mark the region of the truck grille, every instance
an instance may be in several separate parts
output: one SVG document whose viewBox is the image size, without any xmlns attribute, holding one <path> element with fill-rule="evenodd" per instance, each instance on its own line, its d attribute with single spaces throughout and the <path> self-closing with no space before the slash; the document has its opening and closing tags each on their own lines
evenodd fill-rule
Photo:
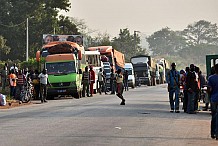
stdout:
<svg viewBox="0 0 218 146">
<path fill-rule="evenodd" d="M 62 83 L 52 83 L 52 86 L 55 87 L 61 87 L 70 86 L 70 82 L 64 82 Z"/>
</svg>

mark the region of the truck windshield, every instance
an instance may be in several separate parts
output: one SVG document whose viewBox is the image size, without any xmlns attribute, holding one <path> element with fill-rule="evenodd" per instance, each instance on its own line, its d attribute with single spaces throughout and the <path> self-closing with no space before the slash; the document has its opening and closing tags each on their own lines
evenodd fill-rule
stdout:
<svg viewBox="0 0 218 146">
<path fill-rule="evenodd" d="M 46 63 L 47 73 L 50 74 L 65 74 L 74 73 L 76 72 L 75 65 L 73 61 L 69 62 L 60 62 L 50 63 Z"/>
<path fill-rule="evenodd" d="M 132 69 L 130 68 L 126 68 L 124 69 L 128 71 L 128 75 L 132 75 Z"/>
<path fill-rule="evenodd" d="M 149 61 L 148 58 L 149 57 L 138 57 L 136 58 L 132 58 L 131 61 L 132 64 L 136 64 L 147 63 Z"/>
</svg>

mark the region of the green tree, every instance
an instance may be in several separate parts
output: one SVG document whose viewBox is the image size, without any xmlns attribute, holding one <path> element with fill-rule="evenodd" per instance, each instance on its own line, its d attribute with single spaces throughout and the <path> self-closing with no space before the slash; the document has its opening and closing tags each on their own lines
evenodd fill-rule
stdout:
<svg viewBox="0 0 218 146">
<path fill-rule="evenodd" d="M 167 27 L 166 27 L 154 33 L 147 38 L 147 41 L 149 45 L 149 49 L 153 52 L 153 55 L 157 56 L 161 56 L 163 55 L 168 56 L 177 54 L 180 50 L 184 49 L 187 46 L 186 41 L 186 40 L 183 36 L 182 38 L 181 32 L 177 31 L 177 32 L 171 30 Z"/>
<path fill-rule="evenodd" d="M 191 45 L 208 44 L 217 44 L 218 37 L 218 33 L 217 31 L 218 29 L 216 24 L 211 24 L 213 23 L 203 20 L 201 20 L 199 21 L 189 25 L 183 30 L 183 34 L 187 39 L 188 43 L 193 44 Z"/>
<path fill-rule="evenodd" d="M 58 11 L 63 10 L 68 11 L 70 6 L 69 0 L 40 0 L 36 1 L 28 0 L 1 0 L 1 3 L 0 7 L 1 11 L 0 16 L 0 34 L 7 40 L 7 44 L 11 49 L 11 51 L 6 57 L 10 59 L 18 59 L 23 60 L 25 59 L 26 37 L 26 21 L 29 17 L 29 43 L 30 47 L 29 49 L 30 53 L 29 53 L 31 57 L 34 57 L 35 51 L 41 47 L 42 43 L 42 34 L 47 34 L 53 32 L 54 28 L 58 27 Z"/>
<path fill-rule="evenodd" d="M 6 45 L 6 39 L 3 38 L 5 37 L 0 36 L 0 60 L 4 60 L 7 59 L 3 57 L 8 54 L 9 54 L 11 49 L 9 49 L 11 48 Z"/>
<path fill-rule="evenodd" d="M 140 42 L 140 38 L 138 34 L 131 35 L 128 28 L 124 28 L 126 29 L 120 29 L 119 37 L 115 37 L 113 38 L 112 43 L 113 47 L 124 54 L 125 54 L 125 58 L 126 62 L 129 62 L 131 57 L 135 56 L 136 55 L 143 54 L 147 54 L 147 50 L 142 48 L 141 49 Z"/>
</svg>

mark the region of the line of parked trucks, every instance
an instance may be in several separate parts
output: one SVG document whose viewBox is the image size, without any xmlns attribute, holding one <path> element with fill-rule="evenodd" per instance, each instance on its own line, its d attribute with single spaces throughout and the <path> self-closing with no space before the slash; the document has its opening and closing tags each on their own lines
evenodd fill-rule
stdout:
<svg viewBox="0 0 218 146">
<path fill-rule="evenodd" d="M 128 83 L 133 89 L 139 82 L 144 85 L 153 86 L 166 82 L 165 75 L 167 71 L 170 67 L 169 63 L 163 58 L 159 59 L 155 59 L 150 56 L 145 55 L 141 55 L 135 56 L 131 58 L 129 63 L 125 63 L 125 59 L 124 54 L 116 50 L 111 46 L 104 46 L 90 47 L 86 49 L 83 46 L 83 37 L 78 35 L 43 35 L 45 40 L 48 36 L 53 37 L 53 41 L 48 42 L 44 44 L 41 50 L 36 52 L 36 59 L 38 62 L 39 71 L 46 67 L 48 75 L 48 98 L 52 99 L 57 96 L 62 95 L 70 95 L 76 98 L 80 98 L 82 93 L 82 73 L 86 66 L 92 66 L 96 74 L 94 88 L 94 92 L 97 92 L 98 86 L 97 77 L 100 67 L 105 71 L 108 88 L 109 86 L 111 69 L 115 71 L 120 68 L 123 70 L 127 70 L 129 75 L 128 78 Z"/>
</svg>

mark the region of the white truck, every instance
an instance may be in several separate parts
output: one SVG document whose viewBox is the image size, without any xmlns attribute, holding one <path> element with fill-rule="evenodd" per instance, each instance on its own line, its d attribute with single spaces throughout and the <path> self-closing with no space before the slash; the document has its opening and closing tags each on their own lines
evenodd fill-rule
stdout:
<svg viewBox="0 0 218 146">
<path fill-rule="evenodd" d="M 135 86 L 135 77 L 132 63 L 125 63 L 124 69 L 128 71 L 128 86 L 134 88 Z"/>
</svg>

